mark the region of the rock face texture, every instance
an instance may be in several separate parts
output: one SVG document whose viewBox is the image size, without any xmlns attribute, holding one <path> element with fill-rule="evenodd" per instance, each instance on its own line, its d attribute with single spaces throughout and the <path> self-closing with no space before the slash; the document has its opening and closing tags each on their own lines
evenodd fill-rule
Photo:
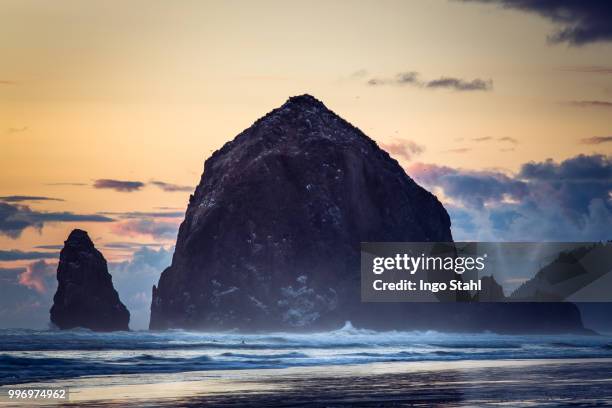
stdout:
<svg viewBox="0 0 612 408">
<path fill-rule="evenodd" d="M 79 327 L 86 328 L 97 331 L 129 330 L 128 325 L 130 316 L 129 312 L 120 300 L 118 294 L 112 285 L 112 277 L 108 272 L 106 260 L 96 248 L 86 232 L 75 228 L 70 234 L 60 254 L 60 260 L 57 272 L 58 287 L 50 313 L 51 322 L 61 329 L 69 329 Z"/>
<path fill-rule="evenodd" d="M 502 286 L 498 284 L 493 276 L 483 276 L 481 279 L 482 290 L 475 295 L 475 299 L 481 302 L 496 302 L 503 301 L 507 298 L 504 294 Z"/>
<path fill-rule="evenodd" d="M 285 104 L 269 113 L 213 154 L 205 163 L 205 171 L 189 203 L 184 221 L 180 227 L 172 264 L 161 275 L 158 286 L 153 287 L 150 328 L 232 329 L 251 330 L 305 330 L 338 328 L 347 320 L 356 326 L 377 329 L 403 329 L 420 328 L 466 330 L 492 328 L 477 305 L 393 303 L 362 303 L 360 299 L 360 242 L 365 241 L 452 241 L 449 216 L 436 197 L 416 184 L 394 159 L 361 131 L 332 112 L 311 95 L 291 97 Z"/>
</svg>

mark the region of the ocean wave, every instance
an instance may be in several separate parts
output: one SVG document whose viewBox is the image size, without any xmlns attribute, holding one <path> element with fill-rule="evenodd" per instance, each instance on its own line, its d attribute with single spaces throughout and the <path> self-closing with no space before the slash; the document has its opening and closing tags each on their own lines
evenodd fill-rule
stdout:
<svg viewBox="0 0 612 408">
<path fill-rule="evenodd" d="M 334 365 L 400 361 L 434 361 L 554 358 L 612 357 L 612 342 L 609 336 L 517 336 L 486 333 L 475 334 L 426 332 L 373 331 L 356 328 L 348 323 L 336 331 L 313 333 L 271 333 L 249 334 L 233 332 L 209 333 L 177 330 L 160 332 L 138 331 L 131 332 L 97 333 L 86 330 L 54 331 L 12 330 L 0 330 L 0 385 L 86 376 L 122 374 L 163 373 L 254 368 L 260 369 L 315 365 Z"/>
</svg>

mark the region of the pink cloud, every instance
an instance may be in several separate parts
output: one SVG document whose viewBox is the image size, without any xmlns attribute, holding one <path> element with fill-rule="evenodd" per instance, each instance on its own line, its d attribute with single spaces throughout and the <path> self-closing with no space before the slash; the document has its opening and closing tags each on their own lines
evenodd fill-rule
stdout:
<svg viewBox="0 0 612 408">
<path fill-rule="evenodd" d="M 141 236 L 148 236 L 159 239 L 162 238 L 175 238 L 179 227 L 179 220 L 174 221 L 158 221 L 154 219 L 131 219 L 117 223 L 112 226 L 112 230 L 115 234 L 132 237 Z"/>
<path fill-rule="evenodd" d="M 46 263 L 43 259 L 32 263 L 28 266 L 25 271 L 19 274 L 18 280 L 20 284 L 29 288 L 33 289 L 39 293 L 43 294 L 48 292 L 49 289 L 55 278 L 55 265 Z"/>
<path fill-rule="evenodd" d="M 381 143 L 381 148 L 389 153 L 393 156 L 404 159 L 407 161 L 412 159 L 415 156 L 420 154 L 424 151 L 424 147 L 412 141 L 408 140 L 401 140 L 399 139 L 391 143 L 385 144 Z"/>
</svg>

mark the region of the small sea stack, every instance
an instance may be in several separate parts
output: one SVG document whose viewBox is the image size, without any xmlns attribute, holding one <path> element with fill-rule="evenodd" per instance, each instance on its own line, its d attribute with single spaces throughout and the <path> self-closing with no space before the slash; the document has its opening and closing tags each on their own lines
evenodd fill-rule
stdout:
<svg viewBox="0 0 612 408">
<path fill-rule="evenodd" d="M 70 234 L 60 254 L 60 259 L 57 271 L 58 286 L 50 313 L 50 321 L 60 329 L 85 328 L 97 331 L 112 331 L 129 330 L 130 313 L 120 300 L 119 296 L 112 283 L 112 276 L 108 273 L 107 263 L 101 252 L 96 249 L 86 231 L 75 229 Z"/>
</svg>

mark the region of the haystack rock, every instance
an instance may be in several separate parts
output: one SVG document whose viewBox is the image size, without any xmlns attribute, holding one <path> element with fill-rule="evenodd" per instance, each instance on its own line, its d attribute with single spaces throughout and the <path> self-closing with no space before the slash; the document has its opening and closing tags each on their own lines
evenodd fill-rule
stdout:
<svg viewBox="0 0 612 408">
<path fill-rule="evenodd" d="M 308 94 L 290 98 L 285 104 L 269 113 L 213 154 L 205 163 L 205 171 L 189 203 L 184 220 L 180 227 L 172 264 L 162 273 L 158 285 L 153 287 L 150 329 L 167 328 L 265 330 L 312 330 L 337 328 L 350 320 L 354 326 L 376 329 L 407 329 L 424 328 L 453 330 L 493 328 L 501 322 L 489 320 L 478 304 L 362 303 L 360 297 L 360 241 L 384 241 L 452 242 L 449 216 L 436 197 L 415 183 L 394 159 L 361 131 L 326 108 L 323 103 Z"/>
<path fill-rule="evenodd" d="M 60 329 L 87 328 L 96 331 L 106 331 L 129 330 L 128 326 L 130 315 L 113 286 L 112 277 L 108 272 L 106 260 L 103 256 L 94 246 L 86 231 L 75 229 L 70 234 L 60 254 L 60 260 L 57 272 L 58 287 L 54 299 L 54 303 L 50 311 L 52 323 Z"/>
</svg>

